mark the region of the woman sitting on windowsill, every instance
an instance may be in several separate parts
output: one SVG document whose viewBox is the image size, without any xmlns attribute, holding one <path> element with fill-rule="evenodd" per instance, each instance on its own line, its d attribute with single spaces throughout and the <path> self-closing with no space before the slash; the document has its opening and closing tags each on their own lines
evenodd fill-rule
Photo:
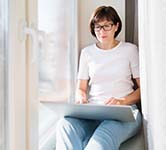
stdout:
<svg viewBox="0 0 166 150">
<path fill-rule="evenodd" d="M 136 118 L 136 122 L 124 122 L 112 120 L 90 120 L 74 118 L 64 118 L 60 120 L 57 126 L 57 135 L 56 150 L 83 150 L 81 149 L 90 150 L 118 150 L 121 144 L 128 139 L 136 134 L 139 129 L 141 125 L 141 117 L 140 113 L 135 104 L 140 100 L 140 92 L 138 52 L 137 47 L 131 43 L 127 43 L 119 41 L 115 39 L 121 30 L 122 24 L 120 19 L 115 9 L 110 6 L 101 6 L 95 10 L 90 21 L 90 28 L 91 34 L 99 41 L 83 49 L 81 53 L 78 77 L 77 96 L 76 103 L 84 103 L 95 102 L 102 103 L 106 105 L 131 105 L 133 108 L 133 112 Z M 138 87 L 136 90 L 133 90 L 133 84 L 132 77 L 136 80 Z M 88 95 L 87 93 L 88 85 L 90 88 Z"/>
</svg>

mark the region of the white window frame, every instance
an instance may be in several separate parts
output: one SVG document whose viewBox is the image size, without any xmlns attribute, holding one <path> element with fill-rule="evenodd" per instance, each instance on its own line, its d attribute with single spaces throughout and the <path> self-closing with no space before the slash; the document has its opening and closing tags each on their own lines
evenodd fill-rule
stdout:
<svg viewBox="0 0 166 150">
<path fill-rule="evenodd" d="M 30 37 L 27 39 L 24 33 L 23 27 L 27 21 L 27 26 L 31 26 L 31 25 L 35 27 L 37 22 L 36 17 L 37 7 L 37 0 L 9 0 L 9 40 L 8 73 L 8 102 L 9 100 L 8 109 L 8 117 L 9 115 L 8 124 L 9 122 L 8 131 L 9 139 L 8 146 L 9 144 L 8 150 L 38 150 L 38 119 L 37 96 L 36 88 L 37 84 L 33 84 L 34 80 L 32 79 L 37 76 L 34 76 L 35 72 L 34 71 L 37 64 L 30 64 L 30 59 L 32 55 L 30 50 L 32 46 Z M 35 82 L 37 81 L 35 78 Z"/>
<path fill-rule="evenodd" d="M 25 61 L 25 44 L 21 44 L 21 41 L 19 41 L 18 28 L 18 21 L 22 19 L 25 19 L 25 1 L 23 0 L 13 0 L 9 1 L 9 42 L 8 71 L 8 99 L 9 103 L 8 105 L 9 111 L 8 109 L 9 119 L 9 150 L 25 150 L 26 148 L 26 103 L 25 92 L 26 88 L 25 83 L 25 73 L 26 75 L 25 66 L 26 62 Z"/>
</svg>

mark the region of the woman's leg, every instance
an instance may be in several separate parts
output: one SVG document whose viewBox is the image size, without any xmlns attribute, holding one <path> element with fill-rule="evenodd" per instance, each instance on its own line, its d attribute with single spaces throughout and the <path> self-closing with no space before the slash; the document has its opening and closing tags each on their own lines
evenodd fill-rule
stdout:
<svg viewBox="0 0 166 150">
<path fill-rule="evenodd" d="M 140 128 L 141 126 L 141 115 L 137 109 L 133 110 L 133 111 L 136 118 L 136 121 L 132 122 L 123 122 L 111 120 L 106 120 L 101 123 L 97 128 L 94 133 L 91 137 L 86 147 L 85 146 L 85 150 L 90 150 L 94 149 L 101 150 L 119 150 L 119 148 L 121 144 L 122 143 L 131 137 L 135 135 Z"/>
<path fill-rule="evenodd" d="M 73 118 L 66 117 L 66 118 L 61 119 L 57 124 L 56 139 L 56 150 L 82 150 L 87 143 L 90 137 L 93 133 L 99 123 L 98 121 L 90 120 L 81 119 Z"/>
</svg>

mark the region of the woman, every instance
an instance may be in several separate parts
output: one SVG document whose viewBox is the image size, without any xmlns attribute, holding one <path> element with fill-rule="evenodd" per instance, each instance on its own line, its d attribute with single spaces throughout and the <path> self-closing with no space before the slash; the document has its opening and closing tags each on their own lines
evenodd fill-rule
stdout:
<svg viewBox="0 0 166 150">
<path fill-rule="evenodd" d="M 98 42 L 87 47 L 83 49 L 81 53 L 78 77 L 77 96 L 76 103 L 95 103 L 107 105 L 131 105 L 135 116 L 136 120 L 135 122 L 124 122 L 112 120 L 105 120 L 101 121 L 97 120 L 91 120 L 71 118 L 64 118 L 58 123 L 57 128 L 57 141 L 56 146 L 57 150 L 83 150 L 81 149 L 90 150 L 94 149 L 97 150 L 118 150 L 121 144 L 128 139 L 136 134 L 139 129 L 141 125 L 141 116 L 135 104 L 140 101 L 140 89 L 139 72 L 138 51 L 136 46 L 132 44 L 119 41 L 115 39 L 121 30 L 122 24 L 120 19 L 115 9 L 110 6 L 101 6 L 95 10 L 90 20 L 90 31 L 92 35 L 96 38 Z M 133 84 L 132 77 L 136 80 L 138 88 L 135 91 L 133 88 Z"/>
</svg>

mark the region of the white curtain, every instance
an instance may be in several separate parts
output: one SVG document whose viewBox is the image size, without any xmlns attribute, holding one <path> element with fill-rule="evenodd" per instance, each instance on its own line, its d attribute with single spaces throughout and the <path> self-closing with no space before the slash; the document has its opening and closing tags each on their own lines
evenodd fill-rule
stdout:
<svg viewBox="0 0 166 150">
<path fill-rule="evenodd" d="M 166 150 L 166 120 L 165 122 L 166 116 L 166 66 L 165 68 L 166 60 L 166 16 L 165 18 L 166 10 L 166 0 L 138 0 L 139 16 L 139 42 L 140 60 L 141 82 L 142 106 L 142 110 L 144 118 L 144 124 L 148 149 L 151 150 Z"/>
</svg>

